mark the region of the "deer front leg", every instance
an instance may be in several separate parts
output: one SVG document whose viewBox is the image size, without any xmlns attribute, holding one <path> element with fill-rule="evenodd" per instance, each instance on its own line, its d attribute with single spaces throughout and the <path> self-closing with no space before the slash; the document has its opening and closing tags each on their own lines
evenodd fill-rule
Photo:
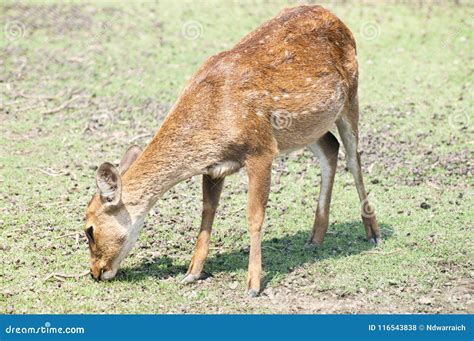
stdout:
<svg viewBox="0 0 474 341">
<path fill-rule="evenodd" d="M 182 281 L 184 283 L 188 283 L 196 281 L 201 275 L 205 261 L 208 255 L 210 238 L 211 236 L 212 226 L 222 190 L 224 182 L 224 178 L 214 179 L 207 175 L 203 175 L 202 189 L 203 191 L 203 205 L 201 226 L 191 262 L 189 266 L 187 274 Z"/>
<path fill-rule="evenodd" d="M 270 188 L 271 176 L 271 168 L 273 156 L 260 156 L 252 158 L 247 161 L 248 185 L 248 195 L 247 214 L 250 236 L 250 249 L 247 286 L 248 288 L 248 296 L 255 297 L 259 294 L 262 268 L 261 251 L 261 229 L 264 219 L 265 211 Z"/>
</svg>

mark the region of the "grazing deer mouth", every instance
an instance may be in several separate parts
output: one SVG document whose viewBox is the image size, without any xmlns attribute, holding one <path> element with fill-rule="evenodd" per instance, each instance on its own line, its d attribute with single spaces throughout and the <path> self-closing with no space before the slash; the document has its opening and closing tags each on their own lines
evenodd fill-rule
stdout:
<svg viewBox="0 0 474 341">
<path fill-rule="evenodd" d="M 106 267 L 98 269 L 91 268 L 90 271 L 91 277 L 97 281 L 101 281 L 110 280 L 114 278 L 116 274 L 118 269 L 110 269 Z"/>
<path fill-rule="evenodd" d="M 97 281 L 100 281 L 103 273 L 103 269 L 94 269 L 92 266 L 90 269 L 90 274 L 93 279 Z"/>
</svg>

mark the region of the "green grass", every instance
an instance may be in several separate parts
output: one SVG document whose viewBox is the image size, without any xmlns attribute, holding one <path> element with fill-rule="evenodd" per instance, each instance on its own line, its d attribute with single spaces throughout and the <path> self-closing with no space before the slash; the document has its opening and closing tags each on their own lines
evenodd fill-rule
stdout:
<svg viewBox="0 0 474 341">
<path fill-rule="evenodd" d="M 307 249 L 304 244 L 311 230 L 319 186 L 319 164 L 307 150 L 282 157 L 275 162 L 271 195 L 264 230 L 264 290 L 261 296 L 251 301 L 244 296 L 249 240 L 245 221 L 246 179 L 244 171 L 228 178 L 214 228 L 211 251 L 204 271 L 211 276 L 188 287 L 178 284 L 189 262 L 199 224 L 201 198 L 199 177 L 179 184 L 161 199 L 150 215 L 136 247 L 124 263 L 116 280 L 98 284 L 88 277 L 57 279 L 48 277 L 51 273 L 79 274 L 88 269 L 88 250 L 82 230 L 84 208 L 94 190 L 94 167 L 105 161 L 117 161 L 133 139 L 145 146 L 188 79 L 207 57 L 228 47 L 289 4 L 281 2 L 156 2 L 46 3 L 29 1 L 18 4 L 2 1 L 0 13 L 0 225 L 0 313 L 187 313 L 426 312 L 472 312 L 473 242 L 472 156 L 473 60 L 473 5 L 455 5 L 447 1 L 443 5 L 325 4 L 351 28 L 357 40 L 360 69 L 361 145 L 366 181 L 384 236 L 384 243 L 375 249 L 365 241 L 356 192 L 341 153 L 331 209 L 331 223 L 325 243 L 320 249 Z M 195 40 L 183 37 L 183 26 L 197 21 L 200 34 Z M 56 108 L 73 96 L 79 97 L 67 107 L 47 115 L 42 112 Z M 7 27 L 19 22 L 24 34 L 17 39 Z"/>
</svg>

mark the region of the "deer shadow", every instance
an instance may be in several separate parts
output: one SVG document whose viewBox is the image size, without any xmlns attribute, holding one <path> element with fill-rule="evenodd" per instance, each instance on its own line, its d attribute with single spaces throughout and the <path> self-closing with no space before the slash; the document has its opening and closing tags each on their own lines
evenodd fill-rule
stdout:
<svg viewBox="0 0 474 341">
<path fill-rule="evenodd" d="M 378 247 L 366 240 L 362 225 L 359 221 L 345 223 L 331 224 L 322 246 L 316 247 L 307 246 L 307 242 L 310 231 L 301 231 L 262 241 L 262 258 L 264 274 L 262 281 L 262 289 L 274 278 L 290 273 L 296 268 L 309 263 L 313 263 L 327 259 L 336 259 L 362 253 Z M 186 266 L 174 264 L 173 259 L 167 256 L 160 256 L 144 262 L 137 266 L 122 269 L 115 280 L 122 281 L 139 281 L 150 276 L 162 279 L 179 276 L 184 276 L 187 270 Z M 201 278 L 208 277 L 220 272 L 230 272 L 248 268 L 248 246 L 240 249 L 221 253 L 209 257 L 205 265 L 205 272 Z M 390 239 L 393 234 L 393 228 L 386 224 L 380 224 L 381 233 L 384 240 Z"/>
</svg>

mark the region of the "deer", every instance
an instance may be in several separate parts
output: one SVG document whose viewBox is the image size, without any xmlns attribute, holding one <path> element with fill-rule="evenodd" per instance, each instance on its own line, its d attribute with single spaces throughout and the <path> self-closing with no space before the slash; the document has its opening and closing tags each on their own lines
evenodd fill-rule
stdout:
<svg viewBox="0 0 474 341">
<path fill-rule="evenodd" d="M 101 164 L 96 173 L 96 191 L 86 207 L 85 230 L 90 250 L 90 273 L 95 280 L 110 280 L 116 276 L 120 264 L 134 246 L 147 214 L 161 197 L 171 188 L 182 181 L 195 176 L 202 176 L 202 217 L 198 236 L 188 270 L 181 282 L 190 283 L 200 280 L 208 253 L 213 223 L 226 177 L 244 168 L 248 179 L 247 220 L 250 242 L 247 284 L 248 297 L 258 297 L 261 289 L 262 263 L 261 241 L 265 212 L 270 190 L 272 162 L 280 154 L 308 147 L 319 161 L 321 171 L 320 190 L 313 227 L 308 242 L 316 246 L 321 245 L 328 229 L 330 204 L 340 145 L 334 133 L 336 128 L 344 146 L 347 166 L 353 177 L 362 209 L 362 221 L 368 241 L 378 244 L 382 240 L 374 209 L 368 204 L 368 196 L 364 185 L 358 141 L 359 136 L 358 69 L 355 40 L 349 28 L 331 12 L 319 6 L 305 5 L 282 10 L 278 15 L 241 39 L 232 49 L 221 52 L 208 58 L 187 83 L 149 144 L 142 150 L 136 145 L 128 149 L 117 167 L 107 162 Z M 371 214 L 363 214 L 369 206 Z"/>
</svg>

